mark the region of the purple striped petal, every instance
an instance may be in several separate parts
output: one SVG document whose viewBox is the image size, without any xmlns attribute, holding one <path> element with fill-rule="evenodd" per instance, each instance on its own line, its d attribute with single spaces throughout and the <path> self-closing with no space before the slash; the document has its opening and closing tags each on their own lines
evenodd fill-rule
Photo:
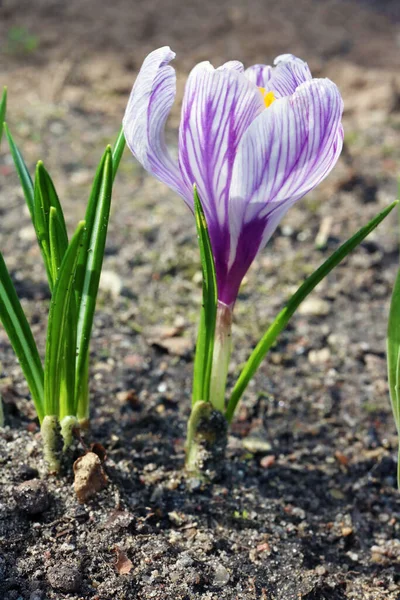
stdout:
<svg viewBox="0 0 400 600">
<path fill-rule="evenodd" d="M 327 79 L 315 79 L 301 85 L 293 95 L 276 101 L 252 123 L 243 137 L 239 147 L 234 167 L 230 192 L 229 210 L 230 256 L 225 268 L 225 273 L 219 285 L 219 300 L 231 305 L 235 300 L 241 281 L 258 252 L 265 246 L 280 221 L 290 206 L 321 182 L 333 168 L 341 152 L 343 137 L 341 122 L 343 103 L 337 86 Z"/>
<path fill-rule="evenodd" d="M 273 68 L 269 65 L 257 64 L 250 67 L 245 70 L 245 76 L 253 83 L 258 87 L 266 88 L 271 77 L 273 72 Z"/>
<path fill-rule="evenodd" d="M 201 63 L 193 69 L 188 79 L 183 102 L 179 144 L 179 163 L 182 176 L 187 188 L 196 183 L 206 216 L 217 269 L 220 262 L 225 263 L 229 252 L 228 211 L 229 193 L 233 167 L 239 142 L 247 129 L 254 120 L 264 109 L 264 101 L 257 87 L 247 80 L 245 76 L 234 69 L 216 70 L 208 63 Z"/>
<path fill-rule="evenodd" d="M 192 197 L 192 189 L 186 189 L 182 181 L 177 162 L 170 155 L 167 149 L 164 137 L 165 124 L 176 95 L 176 75 L 174 69 L 167 64 L 176 56 L 169 47 L 164 47 L 154 51 L 148 55 L 144 62 L 133 87 L 123 120 L 123 128 L 126 141 L 128 146 L 136 158 L 146 170 L 180 194 L 185 199 Z"/>
<path fill-rule="evenodd" d="M 291 95 L 295 92 L 298 86 L 307 81 L 312 79 L 312 75 L 308 66 L 304 61 L 290 54 L 286 54 L 277 57 L 274 62 L 275 66 L 272 71 L 272 75 L 265 86 L 266 91 L 273 91 L 276 98 L 280 98 Z"/>
<path fill-rule="evenodd" d="M 220 66 L 217 70 L 235 70 L 242 73 L 244 72 L 244 66 L 241 62 L 236 60 L 232 60 L 227 62 Z"/>
</svg>

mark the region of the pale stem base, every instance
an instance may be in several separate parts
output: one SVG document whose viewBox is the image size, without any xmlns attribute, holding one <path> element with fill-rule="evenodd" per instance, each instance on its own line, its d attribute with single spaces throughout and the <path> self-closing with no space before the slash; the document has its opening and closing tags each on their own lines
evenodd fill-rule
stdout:
<svg viewBox="0 0 400 600">
<path fill-rule="evenodd" d="M 79 429 L 79 424 L 77 418 L 74 416 L 67 416 L 62 419 L 60 423 L 61 430 L 61 434 L 64 443 L 63 448 L 63 452 L 70 448 L 72 444 L 74 435 L 73 437 L 74 430 Z"/>
<path fill-rule="evenodd" d="M 186 460 L 185 467 L 186 471 L 190 476 L 205 480 L 212 480 L 219 476 L 223 468 L 227 441 L 227 423 L 223 414 L 212 407 L 211 403 L 202 401 L 197 401 L 193 407 L 188 424 L 186 446 Z"/>
<path fill-rule="evenodd" d="M 4 427 L 4 415 L 3 406 L 3 402 L 1 394 L 0 395 L 0 427 Z"/>
<path fill-rule="evenodd" d="M 217 311 L 214 347 L 210 386 L 210 400 L 215 409 L 221 412 L 225 411 L 225 400 L 226 384 L 231 351 L 232 308 L 221 302 L 218 302 Z"/>
<path fill-rule="evenodd" d="M 47 464 L 49 472 L 57 473 L 60 468 L 60 461 L 62 448 L 63 444 L 58 420 L 57 416 L 51 415 L 45 416 L 41 425 L 41 432 L 43 444 L 43 449 L 45 461 Z"/>
</svg>

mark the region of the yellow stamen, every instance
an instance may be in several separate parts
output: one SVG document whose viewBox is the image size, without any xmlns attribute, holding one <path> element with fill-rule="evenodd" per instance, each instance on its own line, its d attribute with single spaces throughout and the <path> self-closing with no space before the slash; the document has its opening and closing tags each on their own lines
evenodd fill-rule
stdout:
<svg viewBox="0 0 400 600">
<path fill-rule="evenodd" d="M 276 99 L 273 92 L 272 91 L 268 92 L 265 91 L 265 88 L 259 87 L 259 89 L 261 92 L 263 96 L 264 102 L 267 109 Z"/>
</svg>

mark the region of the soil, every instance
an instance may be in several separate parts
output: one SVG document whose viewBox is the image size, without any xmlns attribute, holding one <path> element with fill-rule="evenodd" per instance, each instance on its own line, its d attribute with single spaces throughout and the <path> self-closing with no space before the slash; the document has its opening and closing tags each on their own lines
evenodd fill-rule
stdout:
<svg viewBox="0 0 400 600">
<path fill-rule="evenodd" d="M 0 389 L 4 400 L 5 426 L 0 433 L 0 596 L 5 600 L 134 600 L 255 600 L 395 600 L 400 598 L 400 499 L 396 487 L 397 440 L 386 384 L 385 333 L 389 301 L 398 263 L 398 233 L 394 214 L 318 287 L 273 348 L 244 397 L 229 436 L 225 474 L 210 486 L 182 479 L 185 429 L 189 411 L 194 342 L 201 290 L 194 220 L 179 198 L 144 173 L 126 151 L 116 182 L 107 249 L 92 342 L 91 429 L 57 478 L 45 474 L 38 425 L 24 380 L 4 332 L 0 329 Z M 232 385 L 251 349 L 295 287 L 345 239 L 395 198 L 400 159 L 399 5 L 397 1 L 282 0 L 220 1 L 136 0 L 93 1 L 3 0 L 0 5 L 0 83 L 9 85 L 9 124 L 31 170 L 41 157 L 55 180 L 71 230 L 84 211 L 90 182 L 104 146 L 115 138 L 131 85 L 146 53 L 165 43 L 177 51 L 178 106 L 187 72 L 198 60 L 211 59 L 216 65 L 235 57 L 247 63 L 270 62 L 278 53 L 290 51 L 308 60 L 315 74 L 332 78 L 339 85 L 345 101 L 345 149 L 337 167 L 325 183 L 292 209 L 247 276 L 235 309 L 234 350 L 228 384 Z M 0 154 L 0 245 L 42 351 L 49 294 L 39 253 L 5 141 Z M 107 486 L 84 505 L 78 501 L 73 486 L 72 461 L 95 442 L 105 447 Z M 168 141 L 174 147 L 180 109 L 174 108 L 168 127 Z"/>
</svg>

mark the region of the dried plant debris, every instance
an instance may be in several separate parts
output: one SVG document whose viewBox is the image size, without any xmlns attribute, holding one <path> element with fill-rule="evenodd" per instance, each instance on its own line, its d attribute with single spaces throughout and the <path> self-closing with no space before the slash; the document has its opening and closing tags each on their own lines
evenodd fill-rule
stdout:
<svg viewBox="0 0 400 600">
<path fill-rule="evenodd" d="M 133 567 L 133 564 L 124 551 L 118 546 L 115 547 L 116 559 L 115 568 L 120 575 L 126 575 L 130 573 Z"/>
</svg>

